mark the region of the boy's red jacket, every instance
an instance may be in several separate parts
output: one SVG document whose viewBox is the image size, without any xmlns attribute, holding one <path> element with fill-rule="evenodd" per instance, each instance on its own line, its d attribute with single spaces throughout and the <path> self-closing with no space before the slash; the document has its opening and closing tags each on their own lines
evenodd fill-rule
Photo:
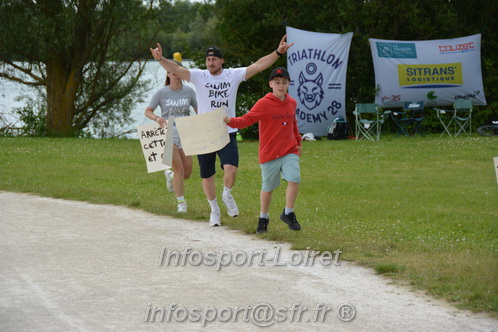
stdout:
<svg viewBox="0 0 498 332">
<path fill-rule="evenodd" d="M 259 121 L 259 163 L 262 164 L 267 162 L 284 156 L 291 153 L 298 154 L 298 148 L 301 144 L 301 137 L 299 133 L 295 114 L 297 103 L 288 93 L 284 101 L 282 101 L 271 93 L 268 93 L 265 97 L 261 98 L 252 108 L 248 113 L 241 117 L 231 118 L 231 122 L 227 125 L 233 128 L 245 128 Z"/>
</svg>

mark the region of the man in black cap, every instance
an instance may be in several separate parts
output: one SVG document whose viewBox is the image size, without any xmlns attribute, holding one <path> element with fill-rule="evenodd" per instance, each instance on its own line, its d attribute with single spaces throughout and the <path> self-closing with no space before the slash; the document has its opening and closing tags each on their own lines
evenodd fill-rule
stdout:
<svg viewBox="0 0 498 332">
<path fill-rule="evenodd" d="M 215 46 L 209 47 L 206 51 L 206 70 L 184 68 L 174 62 L 163 57 L 161 46 L 158 42 L 156 49 L 150 49 L 153 56 L 168 72 L 172 72 L 184 80 L 193 83 L 196 89 L 198 109 L 198 114 L 202 114 L 224 106 L 229 117 L 235 117 L 236 96 L 238 87 L 241 82 L 270 67 L 281 56 L 286 53 L 288 48 L 294 44 L 287 45 L 285 35 L 280 42 L 278 48 L 274 51 L 247 67 L 223 69 L 224 59 L 221 50 Z M 229 128 L 230 142 L 221 150 L 208 154 L 198 156 L 203 189 L 211 207 L 209 226 L 220 226 L 220 210 L 216 197 L 215 172 L 216 155 L 220 157 L 221 166 L 224 171 L 223 181 L 224 187 L 222 198 L 226 206 L 229 216 L 234 217 L 238 215 L 239 211 L 231 193 L 236 177 L 239 160 L 236 138 L 237 129 Z"/>
</svg>

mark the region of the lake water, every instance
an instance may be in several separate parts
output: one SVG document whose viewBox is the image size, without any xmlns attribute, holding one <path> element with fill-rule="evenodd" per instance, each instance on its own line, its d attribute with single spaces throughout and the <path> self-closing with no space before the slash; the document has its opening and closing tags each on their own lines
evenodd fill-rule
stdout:
<svg viewBox="0 0 498 332">
<path fill-rule="evenodd" d="M 144 112 L 154 92 L 163 85 L 166 77 L 166 72 L 157 62 L 152 60 L 147 62 L 144 72 L 141 78 L 142 81 L 150 80 L 149 86 L 150 90 L 142 95 L 143 102 L 134 105 L 131 115 L 133 121 L 131 125 L 121 128 L 117 132 L 126 132 L 134 129 L 138 126 L 152 121 L 145 117 Z M 0 79 L 0 125 L 15 123 L 14 127 L 22 127 L 22 124 L 14 113 L 14 108 L 24 107 L 25 102 L 21 101 L 16 101 L 16 98 L 21 95 L 26 95 L 35 96 L 33 90 L 24 85 L 2 79 Z M 129 138 L 138 138 L 137 132 L 125 135 Z M 186 68 L 192 65 L 190 61 L 184 59 L 183 64 Z M 158 107 L 154 113 L 160 115 L 160 110 Z M 185 83 L 193 88 L 193 84 Z"/>
</svg>

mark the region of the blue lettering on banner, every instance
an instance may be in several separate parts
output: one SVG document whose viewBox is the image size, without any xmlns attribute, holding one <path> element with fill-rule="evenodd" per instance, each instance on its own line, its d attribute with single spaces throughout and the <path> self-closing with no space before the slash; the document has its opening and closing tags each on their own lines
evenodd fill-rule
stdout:
<svg viewBox="0 0 498 332">
<path fill-rule="evenodd" d="M 296 115 L 298 119 L 305 121 L 309 123 L 320 123 L 329 121 L 327 116 L 326 111 L 324 111 L 314 114 L 305 112 L 298 108 L 296 110 Z"/>
<path fill-rule="evenodd" d="M 379 57 L 388 58 L 413 58 L 413 59 L 417 58 L 416 46 L 415 43 L 396 43 L 376 42 L 377 49 Z"/>
<path fill-rule="evenodd" d="M 337 115 L 342 106 L 342 104 L 341 103 L 334 100 L 333 102 L 332 100 L 331 106 L 330 106 L 326 109 L 333 114 L 331 115 Z"/>
<path fill-rule="evenodd" d="M 310 123 L 320 123 L 324 122 L 327 123 L 328 119 L 327 112 L 330 112 L 333 116 L 337 115 L 343 105 L 339 101 L 333 100 L 331 105 L 327 107 L 326 111 L 321 111 L 313 113 L 309 113 L 299 108 L 296 109 L 296 117 L 301 120 Z"/>
<path fill-rule="evenodd" d="M 314 60 L 323 62 L 329 65 L 335 69 L 337 69 L 342 65 L 343 61 L 337 58 L 335 54 L 329 54 L 324 50 L 310 48 L 306 49 L 297 50 L 289 54 L 287 58 L 289 62 L 289 65 L 293 65 L 297 62 L 304 60 Z"/>
</svg>

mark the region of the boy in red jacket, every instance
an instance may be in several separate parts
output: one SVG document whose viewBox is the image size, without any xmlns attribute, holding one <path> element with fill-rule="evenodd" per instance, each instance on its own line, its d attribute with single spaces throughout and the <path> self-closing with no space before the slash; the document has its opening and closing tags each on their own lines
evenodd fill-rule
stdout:
<svg viewBox="0 0 498 332">
<path fill-rule="evenodd" d="M 281 66 L 273 70 L 269 79 L 269 85 L 273 91 L 259 100 L 248 113 L 241 117 L 232 118 L 228 117 L 223 118 L 226 124 L 233 128 L 245 128 L 257 122 L 259 123 L 259 161 L 262 172 L 262 189 L 260 195 L 261 211 L 256 233 L 266 233 L 269 220 L 268 212 L 273 191 L 280 183 L 280 173 L 288 183 L 286 191 L 286 206 L 280 217 L 288 226 L 292 230 L 299 231 L 301 227 L 296 218 L 294 211 L 294 206 L 298 191 L 300 180 L 300 172 L 299 157 L 302 151 L 301 144 L 301 137 L 298 130 L 295 114 L 296 108 L 296 101 L 287 92 L 290 82 L 289 72 Z"/>
</svg>

